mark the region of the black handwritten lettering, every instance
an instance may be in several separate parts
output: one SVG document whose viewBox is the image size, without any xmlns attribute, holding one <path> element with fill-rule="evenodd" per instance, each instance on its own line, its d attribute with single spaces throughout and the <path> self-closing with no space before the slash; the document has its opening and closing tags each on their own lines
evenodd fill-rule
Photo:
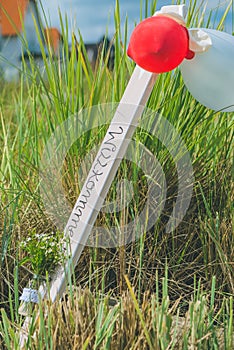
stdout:
<svg viewBox="0 0 234 350">
<path fill-rule="evenodd" d="M 84 198 L 84 200 L 79 200 L 78 204 L 75 209 L 77 210 L 77 208 L 84 209 L 85 209 L 86 205 L 88 201 L 88 199 L 90 196 L 90 191 L 87 190 L 88 195 L 83 194 L 80 196 Z"/>
<path fill-rule="evenodd" d="M 86 183 L 83 191 L 80 195 L 80 198 L 75 208 L 70 217 L 69 224 L 66 229 L 66 230 L 70 237 L 73 237 L 83 214 L 90 200 L 92 192 L 96 185 L 104 174 L 103 168 L 107 167 L 108 162 L 106 160 L 110 159 L 112 155 L 117 149 L 117 145 L 115 144 L 116 140 L 116 136 L 123 134 L 124 130 L 122 126 L 119 126 L 117 131 L 109 131 L 108 136 L 109 138 L 105 141 L 103 145 L 106 145 L 101 148 L 94 164 L 92 167 L 90 174 L 91 174 L 88 179 Z M 111 147 L 104 147 L 109 146 Z"/>
<path fill-rule="evenodd" d="M 95 186 L 95 182 L 91 180 L 90 179 L 89 177 L 87 184 L 86 182 L 86 189 L 90 190 L 91 192 Z"/>
<path fill-rule="evenodd" d="M 79 220 L 80 216 L 82 216 L 82 212 L 80 208 L 79 209 L 77 205 L 76 209 L 76 213 L 73 215 L 77 216 L 77 217 Z"/>
<path fill-rule="evenodd" d="M 74 233 L 73 230 L 74 229 L 70 224 L 67 229 L 68 233 L 70 237 L 71 238 L 72 238 Z"/>
<path fill-rule="evenodd" d="M 104 144 L 112 146 L 112 152 L 115 152 L 116 148 L 116 145 L 110 141 L 113 141 L 115 138 L 114 134 L 115 135 L 121 135 L 123 132 L 124 131 L 122 127 L 120 126 L 119 125 L 120 132 L 118 132 L 110 131 L 109 134 L 111 137 L 110 139 L 104 142 Z"/>
<path fill-rule="evenodd" d="M 99 180 L 97 176 L 99 176 L 103 175 L 103 172 L 94 171 L 96 170 L 94 169 L 92 171 L 95 176 L 96 176 L 96 180 L 98 183 L 98 179 Z"/>
<path fill-rule="evenodd" d="M 95 178 L 95 181 L 98 182 L 99 180 L 98 176 L 101 176 L 103 173 L 104 172 L 100 173 L 97 172 L 93 170 L 92 171 L 93 174 L 89 179 Z"/>
<path fill-rule="evenodd" d="M 102 153 L 99 157 L 98 155 L 97 162 L 102 168 L 103 168 L 107 166 L 107 163 L 103 163 L 105 164 L 101 163 L 100 159 L 102 155 Z"/>
<path fill-rule="evenodd" d="M 106 155 L 108 154 L 105 155 L 104 151 L 106 151 L 110 152 L 110 149 L 106 148 L 102 148 L 101 152 L 101 156 L 102 155 L 104 159 L 110 159 L 111 155 L 110 154 Z"/>
</svg>

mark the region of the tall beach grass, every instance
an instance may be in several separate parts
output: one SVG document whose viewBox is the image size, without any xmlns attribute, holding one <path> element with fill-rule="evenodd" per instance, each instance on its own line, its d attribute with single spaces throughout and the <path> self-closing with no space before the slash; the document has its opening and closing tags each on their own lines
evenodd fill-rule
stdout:
<svg viewBox="0 0 234 350">
<path fill-rule="evenodd" d="M 170 235 L 164 231 L 177 194 L 177 176 L 175 166 L 167 149 L 158 141 L 138 128 L 134 136 L 135 140 L 145 144 L 150 151 L 157 156 L 167 179 L 167 197 L 166 205 L 157 223 L 137 241 L 124 247 L 106 249 L 86 247 L 76 268 L 70 288 L 64 299 L 52 305 L 48 302 L 39 304 L 40 319 L 32 324 L 26 349 L 233 349 L 234 240 L 233 229 L 233 151 L 234 123 L 233 113 L 214 112 L 200 105 L 186 90 L 179 70 L 159 76 L 147 105 L 149 109 L 163 115 L 179 132 L 189 151 L 193 166 L 195 181 L 192 201 L 183 222 Z M 44 72 L 38 69 L 31 56 L 30 71 L 23 62 L 20 83 L 5 84 L 1 81 L 0 108 L 0 142 L 2 153 L 0 161 L 0 189 L 1 193 L 0 214 L 1 241 L 0 262 L 0 348 L 5 349 L 18 349 L 19 340 L 18 333 L 24 319 L 18 312 L 20 294 L 34 274 L 29 263 L 23 263 L 25 255 L 19 244 L 33 231 L 42 234 L 57 231 L 47 214 L 40 197 L 38 170 L 43 149 L 56 127 L 72 115 L 76 115 L 80 110 L 102 103 L 114 103 L 120 100 L 135 66 L 126 55 L 128 28 L 127 17 L 125 23 L 125 31 L 121 33 L 119 5 L 117 1 L 114 15 L 116 31 L 113 40 L 115 47 L 115 58 L 113 71 L 108 68 L 108 56 L 101 50 L 95 68 L 90 64 L 80 32 L 76 31 L 71 39 L 71 49 L 67 22 L 60 20 L 65 49 L 58 60 L 51 53 L 47 56 L 41 41 L 41 49 L 44 62 Z M 96 223 L 108 227 L 116 223 L 120 228 L 138 214 L 145 200 L 146 187 L 144 175 L 136 165 L 123 160 L 113 185 L 108 194 L 108 202 L 116 200 L 116 181 L 126 179 L 132 182 L 135 202 L 119 213 L 100 214 Z M 63 182 L 70 204 L 74 204 L 81 188 L 77 174 L 80 163 L 95 144 L 99 144 L 105 133 L 105 127 L 85 134 L 71 147 L 64 163 Z M 188 17 L 188 27 L 212 27 L 215 10 L 206 17 L 204 11 L 205 2 L 190 1 Z M 142 1 L 140 17 L 144 18 L 154 12 L 158 1 Z M 218 30 L 224 30 L 226 16 L 232 5 L 231 1 L 225 5 L 227 9 L 217 25 Z M 47 318 L 42 317 L 44 308 L 47 308 Z"/>
</svg>

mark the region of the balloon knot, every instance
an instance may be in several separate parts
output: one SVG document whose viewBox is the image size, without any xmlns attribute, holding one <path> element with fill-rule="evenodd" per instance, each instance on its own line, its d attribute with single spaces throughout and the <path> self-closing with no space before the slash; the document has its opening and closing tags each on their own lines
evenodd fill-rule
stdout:
<svg viewBox="0 0 234 350">
<path fill-rule="evenodd" d="M 189 60 L 193 59 L 195 56 L 195 52 L 189 49 L 185 58 Z"/>
</svg>

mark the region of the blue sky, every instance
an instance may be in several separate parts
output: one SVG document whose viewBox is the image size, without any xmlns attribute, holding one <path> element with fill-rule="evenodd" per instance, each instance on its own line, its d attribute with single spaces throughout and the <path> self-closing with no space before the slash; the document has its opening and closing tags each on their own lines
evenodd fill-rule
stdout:
<svg viewBox="0 0 234 350">
<path fill-rule="evenodd" d="M 113 15 L 115 0 L 40 0 L 43 6 L 47 15 L 50 19 L 51 25 L 59 28 L 59 24 L 58 7 L 64 16 L 66 12 L 68 18 L 70 31 L 74 28 L 75 33 L 79 27 L 85 42 L 95 42 L 99 40 L 101 36 L 105 33 L 107 25 L 110 37 L 114 32 L 114 28 Z M 133 30 L 135 22 L 139 22 L 140 0 L 120 0 L 120 5 L 122 22 L 124 22 L 126 14 L 128 15 L 129 33 Z M 207 13 L 209 9 L 219 8 L 220 14 L 224 11 L 230 1 L 231 0 L 207 0 Z M 171 0 L 159 0 L 158 5 L 159 9 L 163 5 L 167 5 L 171 4 Z M 232 16 L 230 12 L 229 17 L 229 24 L 227 29 L 230 33 L 232 29 L 231 23 L 232 21 Z"/>
</svg>

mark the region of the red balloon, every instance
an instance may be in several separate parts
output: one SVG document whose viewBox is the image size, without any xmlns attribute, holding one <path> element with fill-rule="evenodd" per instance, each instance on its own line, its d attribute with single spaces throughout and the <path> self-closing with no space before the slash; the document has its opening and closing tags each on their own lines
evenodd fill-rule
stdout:
<svg viewBox="0 0 234 350">
<path fill-rule="evenodd" d="M 158 15 L 157 16 L 151 17 L 144 20 L 135 28 L 131 36 L 128 48 L 127 53 L 139 66 L 148 71 L 155 73 L 161 73 L 170 71 L 177 67 L 186 57 L 191 58 L 191 51 L 189 51 L 189 35 L 186 28 L 175 20 L 166 16 Z"/>
</svg>

